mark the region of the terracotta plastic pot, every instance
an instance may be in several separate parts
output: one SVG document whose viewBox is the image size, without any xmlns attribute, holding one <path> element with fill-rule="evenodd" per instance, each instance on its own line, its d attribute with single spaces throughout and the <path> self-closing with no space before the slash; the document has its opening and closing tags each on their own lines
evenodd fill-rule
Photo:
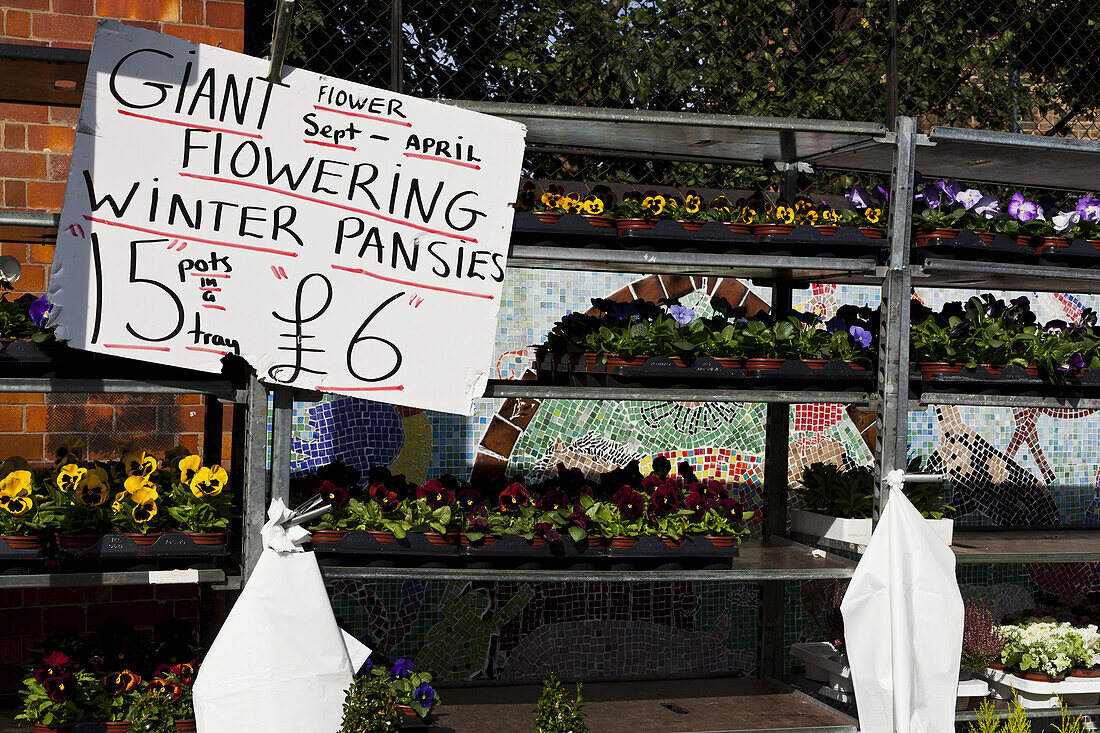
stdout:
<svg viewBox="0 0 1100 733">
<path fill-rule="evenodd" d="M 1039 371 L 1037 366 L 1029 366 L 1025 368 L 1026 374 L 1033 377 L 1039 377 Z"/>
<path fill-rule="evenodd" d="M 643 230 L 652 229 L 656 224 L 658 219 L 631 218 L 618 219 L 616 223 L 617 228 L 620 232 L 628 230 Z"/>
<path fill-rule="evenodd" d="M 727 369 L 741 369 L 745 368 L 745 360 L 741 358 L 719 357 L 715 359 L 720 365 Z"/>
<path fill-rule="evenodd" d="M 0 539 L 3 539 L 11 549 L 38 549 L 44 547 L 44 542 L 42 538 L 37 536 L 22 536 L 0 535 Z"/>
<path fill-rule="evenodd" d="M 616 221 L 613 217 L 597 215 L 583 214 L 583 218 L 587 220 L 591 226 L 597 228 L 616 229 Z"/>
<path fill-rule="evenodd" d="M 938 228 L 925 232 L 925 239 L 954 239 L 958 237 L 960 230 L 956 229 Z M 860 231 L 865 231 L 862 227 Z"/>
<path fill-rule="evenodd" d="M 859 230 L 864 236 L 870 239 L 885 239 L 885 230 L 877 227 L 860 227 Z"/>
<path fill-rule="evenodd" d="M 1065 679 L 1066 675 L 1065 673 L 1054 677 L 1041 673 L 1031 672 L 1025 672 L 1021 670 L 1015 669 L 1010 672 L 1018 677 L 1029 680 L 1050 683 L 1059 682 Z"/>
<path fill-rule="evenodd" d="M 815 225 L 815 228 L 824 236 L 833 236 L 836 232 L 838 228 L 837 226 L 829 225 Z"/>
<path fill-rule="evenodd" d="M 732 536 L 711 536 L 709 535 L 704 538 L 709 541 L 715 548 L 733 548 L 736 544 L 736 537 Z"/>
<path fill-rule="evenodd" d="M 1056 247 L 1054 248 L 1068 247 L 1070 244 L 1070 240 L 1064 237 L 1058 236 L 1043 236 L 1032 238 L 1036 247 L 1043 248 Z"/>
<path fill-rule="evenodd" d="M 460 544 L 463 546 L 486 547 L 490 546 L 497 541 L 496 537 L 488 535 L 477 541 L 472 541 L 463 533 L 460 538 Z"/>
<path fill-rule="evenodd" d="M 33 724 L 32 729 L 33 733 L 70 733 L 73 727 L 73 724 L 69 724 L 54 726 L 48 726 L 40 724 Z"/>
<path fill-rule="evenodd" d="M 398 704 L 397 707 L 400 712 L 407 717 L 414 718 L 418 717 L 415 711 L 411 706 L 404 704 Z"/>
<path fill-rule="evenodd" d="M 135 533 L 122 533 L 129 538 L 139 547 L 151 547 L 164 533 L 151 533 L 147 534 Z"/>
<path fill-rule="evenodd" d="M 316 530 L 311 533 L 311 541 L 315 544 L 334 544 L 343 538 L 347 533 L 346 531 L 326 530 Z"/>
<path fill-rule="evenodd" d="M 683 538 L 672 538 L 661 536 L 660 539 L 662 543 L 666 546 L 670 548 L 679 548 L 684 542 Z"/>
<path fill-rule="evenodd" d="M 785 360 L 776 358 L 748 358 L 745 363 L 746 369 L 759 371 L 764 370 L 778 370 Z"/>
<path fill-rule="evenodd" d="M 438 546 L 449 546 L 459 544 L 459 533 L 452 533 L 442 534 L 435 532 L 425 532 L 424 536 L 430 544 Z"/>
<path fill-rule="evenodd" d="M 56 535 L 57 543 L 59 547 L 68 549 L 87 548 L 93 546 L 102 538 L 103 534 L 59 534 Z"/>
<path fill-rule="evenodd" d="M 129 722 L 124 721 L 108 722 L 105 721 L 101 723 L 106 729 L 107 733 L 128 733 L 130 729 L 131 725 Z"/>
<path fill-rule="evenodd" d="M 609 547 L 614 548 L 629 548 L 634 546 L 638 539 L 634 537 L 626 537 L 618 536 L 610 538 Z"/>
<path fill-rule="evenodd" d="M 851 369 L 855 371 L 868 371 L 872 368 L 870 362 L 863 360 L 845 360 L 844 363 Z"/>
<path fill-rule="evenodd" d="M 228 541 L 228 532 L 223 531 L 221 532 L 191 532 L 185 533 L 197 546 L 214 546 L 226 544 Z"/>
<path fill-rule="evenodd" d="M 987 243 L 991 243 L 995 237 L 995 233 L 989 232 L 974 232 L 982 241 Z"/>
<path fill-rule="evenodd" d="M 731 233 L 738 234 L 750 235 L 753 233 L 753 229 L 752 225 L 746 224 L 726 223 L 726 226 L 730 229 Z M 1100 248 L 1100 242 L 1098 242 L 1098 248 Z"/>
<path fill-rule="evenodd" d="M 980 366 L 986 370 L 990 375 L 995 376 L 1000 375 L 1004 371 L 1005 367 L 1004 365 L 993 365 L 981 364 Z"/>
<path fill-rule="evenodd" d="M 179 733 L 183 733 L 195 731 L 197 730 L 196 720 L 194 718 L 174 720 L 175 730 Z"/>
<path fill-rule="evenodd" d="M 542 222 L 546 224 L 553 224 L 560 220 L 562 214 L 555 212 L 534 212 L 534 215 Z"/>
<path fill-rule="evenodd" d="M 705 222 L 700 221 L 682 220 L 677 220 L 684 228 L 686 230 L 690 232 L 696 232 L 700 230 Z"/>
<path fill-rule="evenodd" d="M 1066 676 L 1080 678 L 1096 678 L 1100 677 L 1100 668 L 1093 668 L 1085 669 L 1073 668 L 1067 674 Z"/>
<path fill-rule="evenodd" d="M 812 370 L 820 370 L 824 368 L 828 360 L 822 359 L 803 359 L 802 362 L 807 365 L 808 368 Z"/>
<path fill-rule="evenodd" d="M 1094 249 L 1100 250 L 1100 239 L 1090 239 L 1086 241 L 1094 247 Z"/>
<path fill-rule="evenodd" d="M 959 374 L 962 370 L 963 366 L 959 364 L 952 364 L 937 362 L 919 362 L 918 367 L 923 377 L 940 374 Z"/>
<path fill-rule="evenodd" d="M 533 537 L 532 539 L 528 540 L 528 544 L 532 547 L 544 547 L 547 543 L 547 539 L 540 537 Z"/>
<path fill-rule="evenodd" d="M 793 231 L 794 225 L 776 224 L 755 225 L 754 232 L 758 237 L 769 235 L 788 235 Z"/>
<path fill-rule="evenodd" d="M 368 530 L 368 532 L 375 540 L 381 544 L 391 544 L 396 542 L 396 538 L 392 531 L 384 531 Z"/>
</svg>

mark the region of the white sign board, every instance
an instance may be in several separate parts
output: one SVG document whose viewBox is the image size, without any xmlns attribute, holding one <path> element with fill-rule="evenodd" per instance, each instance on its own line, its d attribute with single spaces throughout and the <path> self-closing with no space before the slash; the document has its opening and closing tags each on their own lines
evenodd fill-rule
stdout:
<svg viewBox="0 0 1100 733">
<path fill-rule="evenodd" d="M 95 37 L 59 230 L 50 289 L 58 337 L 78 348 L 217 373 L 227 353 L 243 356 L 266 382 L 465 414 L 483 392 L 490 363 L 526 130 L 518 123 L 294 69 L 285 68 L 281 85 L 265 82 L 269 64 L 263 60 L 103 20 Z"/>
</svg>

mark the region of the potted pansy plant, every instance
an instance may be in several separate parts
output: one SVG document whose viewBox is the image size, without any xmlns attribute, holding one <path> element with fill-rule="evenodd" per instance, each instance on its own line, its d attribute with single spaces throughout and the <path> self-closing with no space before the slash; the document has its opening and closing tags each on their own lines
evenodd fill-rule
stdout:
<svg viewBox="0 0 1100 733">
<path fill-rule="evenodd" d="M 389 669 L 382 664 L 370 664 L 369 673 L 372 677 L 388 680 L 390 688 L 394 693 L 399 710 L 407 717 L 427 718 L 430 713 L 440 702 L 439 696 L 431 685 L 432 677 L 431 673 L 414 671 L 410 660 L 405 658 L 397 658 Z"/>
<path fill-rule="evenodd" d="M 219 465 L 203 466 L 199 455 L 187 454 L 172 461 L 172 483 L 170 493 L 171 504 L 167 508 L 167 514 L 185 534 L 189 536 L 195 544 L 205 546 L 225 544 L 227 540 L 228 512 L 230 501 L 228 489 L 228 473 Z"/>
<path fill-rule="evenodd" d="M 728 490 L 721 482 L 714 480 L 703 482 L 690 482 L 687 487 L 688 491 L 681 513 L 686 522 L 685 533 L 689 535 L 701 535 L 716 547 L 728 548 L 740 543 L 742 538 L 750 533 L 745 525 L 755 514 L 751 511 L 744 511 L 741 504 L 730 496 Z"/>
<path fill-rule="evenodd" d="M 11 549 L 37 549 L 43 547 L 43 541 L 39 533 L 42 528 L 39 512 L 41 496 L 36 496 L 33 474 L 25 460 L 19 459 L 9 459 L 0 470 L 0 537 Z"/>
<path fill-rule="evenodd" d="M 99 694 L 95 698 L 95 713 L 97 720 L 101 721 L 109 733 L 127 733 L 130 729 L 130 712 L 140 696 L 141 677 L 131 670 L 124 669 L 117 672 L 110 673 L 102 676 Z"/>
<path fill-rule="evenodd" d="M 54 650 L 44 655 L 34 667 L 31 675 L 24 679 L 21 693 L 22 709 L 14 718 L 32 725 L 34 733 L 67 733 L 75 723 L 81 722 L 89 710 L 93 709 L 93 702 L 98 692 L 98 681 L 94 674 L 81 668 L 75 660 L 63 652 Z"/>
<path fill-rule="evenodd" d="M 112 523 L 115 529 L 129 537 L 138 547 L 147 547 L 153 544 L 162 536 L 168 525 L 168 512 L 160 512 L 161 489 L 149 478 L 139 475 L 132 475 L 125 480 L 123 491 L 118 493 L 111 505 L 113 514 Z"/>
<path fill-rule="evenodd" d="M 94 463 L 83 464 L 73 460 L 70 454 L 61 460 L 66 461 L 50 474 L 45 483 L 47 494 L 41 509 L 43 525 L 56 531 L 58 545 L 63 548 L 91 547 L 107 532 L 111 531 L 117 505 L 125 491 L 116 491 L 119 487 L 112 482 L 110 471 L 102 465 Z"/>
<path fill-rule="evenodd" d="M 0 348 L 18 340 L 29 340 L 39 344 L 52 339 L 53 333 L 46 325 L 48 320 L 50 305 L 46 295 L 36 297 L 30 294 L 25 294 L 15 299 L 11 299 L 5 294 L 0 297 Z"/>
</svg>

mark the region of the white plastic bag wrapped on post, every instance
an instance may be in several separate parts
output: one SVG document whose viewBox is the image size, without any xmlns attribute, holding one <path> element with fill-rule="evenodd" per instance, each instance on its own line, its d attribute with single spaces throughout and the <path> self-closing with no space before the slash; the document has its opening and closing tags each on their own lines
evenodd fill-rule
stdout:
<svg viewBox="0 0 1100 733">
<path fill-rule="evenodd" d="M 310 733 L 337 733 L 342 723 L 342 701 L 355 673 L 371 651 L 338 628 L 315 556 L 301 547 L 311 536 L 303 528 L 283 526 L 293 514 L 276 498 L 268 511 L 269 520 L 262 532 L 265 549 L 245 587 L 206 656 L 194 686 L 194 702 L 198 733 L 243 733 L 247 731 Z"/>
<path fill-rule="evenodd" d="M 858 565 L 841 606 L 846 648 L 856 695 L 860 730 L 866 733 L 955 733 L 954 721 L 962 642 L 964 608 L 956 577 L 954 555 L 901 491 L 902 471 L 894 471 L 886 478 L 892 489 L 885 510 Z"/>
</svg>

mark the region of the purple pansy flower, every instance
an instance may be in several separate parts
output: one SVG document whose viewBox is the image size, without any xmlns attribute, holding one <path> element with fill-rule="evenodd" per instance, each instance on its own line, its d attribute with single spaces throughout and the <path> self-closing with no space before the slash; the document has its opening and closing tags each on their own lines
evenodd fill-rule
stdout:
<svg viewBox="0 0 1100 733">
<path fill-rule="evenodd" d="M 991 219 L 997 217 L 1000 213 L 1000 204 L 999 200 L 996 196 L 988 195 L 983 197 L 974 205 L 973 210 L 975 214 L 983 216 L 984 218 Z"/>
<path fill-rule="evenodd" d="M 364 672 L 370 672 L 373 666 L 373 660 L 368 657 L 362 668 Z"/>
<path fill-rule="evenodd" d="M 889 200 L 889 195 L 890 197 L 889 189 L 881 185 L 876 185 L 873 190 L 873 196 L 881 202 L 886 204 Z"/>
<path fill-rule="evenodd" d="M 1081 370 L 1085 365 L 1085 361 L 1083 357 L 1080 353 L 1075 353 L 1069 358 L 1068 363 L 1064 366 L 1057 366 L 1056 370 L 1060 372 L 1067 372 Z"/>
<path fill-rule="evenodd" d="M 873 336 L 869 331 L 858 326 L 853 326 L 848 330 L 851 336 L 864 347 L 869 347 Z"/>
<path fill-rule="evenodd" d="M 50 315 L 51 305 L 46 294 L 31 303 L 29 307 L 29 315 L 32 321 L 40 328 L 44 328 Z"/>
<path fill-rule="evenodd" d="M 967 189 L 956 194 L 955 201 L 963 205 L 964 209 L 970 210 L 982 200 L 982 194 L 976 189 Z"/>
<path fill-rule="evenodd" d="M 872 202 L 870 194 L 862 187 L 855 183 L 846 198 L 851 206 L 856 209 L 865 209 L 871 206 Z"/>
<path fill-rule="evenodd" d="M 694 320 L 695 314 L 693 309 L 683 306 L 677 304 L 670 306 L 669 310 L 671 315 L 679 324 L 683 325 L 689 323 Z"/>
<path fill-rule="evenodd" d="M 1089 197 L 1081 197 L 1078 201 L 1075 209 L 1076 213 L 1080 215 L 1081 220 L 1093 222 L 1100 221 L 1100 199 Z"/>
<path fill-rule="evenodd" d="M 406 658 L 398 658 L 394 663 L 390 673 L 391 677 L 395 679 L 408 677 L 412 670 L 412 664 L 410 660 Z"/>
<path fill-rule="evenodd" d="M 1036 219 L 1043 219 L 1043 214 L 1042 210 L 1037 203 L 1026 200 L 1025 196 L 1017 191 L 1010 200 L 1008 210 L 1009 215 L 1021 222 L 1029 222 Z"/>
<path fill-rule="evenodd" d="M 422 682 L 416 689 L 413 694 L 413 698 L 424 708 L 430 708 L 434 702 L 435 696 L 435 692 L 427 682 Z"/>
<path fill-rule="evenodd" d="M 962 187 L 958 184 L 956 180 L 952 178 L 945 182 L 941 181 L 936 183 L 936 187 L 940 189 L 947 197 L 949 201 L 953 202 L 957 200 L 957 195 L 963 191 Z"/>
<path fill-rule="evenodd" d="M 941 193 L 940 188 L 934 185 L 928 185 L 918 195 L 927 207 L 931 209 L 938 209 L 941 204 Z"/>
</svg>

